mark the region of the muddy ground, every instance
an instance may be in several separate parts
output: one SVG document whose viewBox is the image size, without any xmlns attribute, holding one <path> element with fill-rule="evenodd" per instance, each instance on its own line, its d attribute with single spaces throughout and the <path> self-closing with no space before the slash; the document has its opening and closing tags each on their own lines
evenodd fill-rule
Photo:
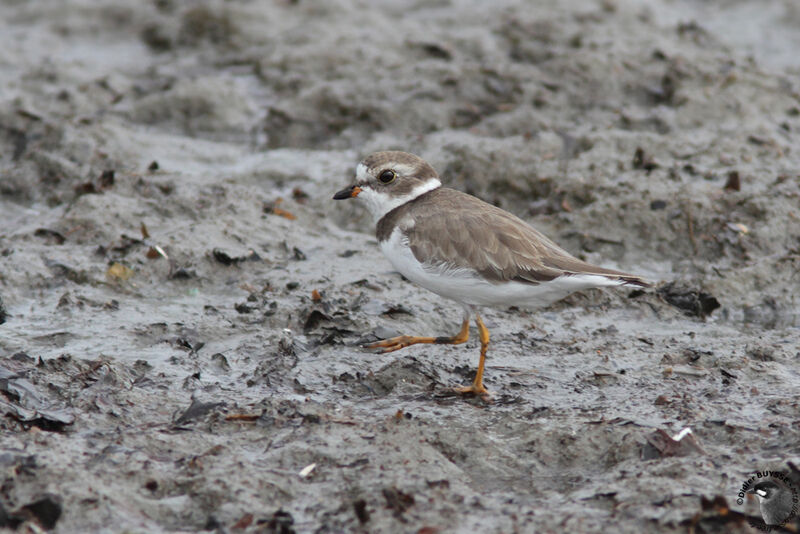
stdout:
<svg viewBox="0 0 800 534">
<path fill-rule="evenodd" d="M 602 532 L 754 532 L 747 522 L 760 514 L 755 500 L 734 501 L 751 471 L 800 464 L 799 390 L 800 142 L 800 9 L 795 2 L 582 1 L 214 2 L 69 0 L 55 3 L 3 2 L 0 7 L 0 401 L 0 524 L 11 530 L 72 532 Z M 378 252 L 371 222 L 356 202 L 332 202 L 331 195 L 349 182 L 358 159 L 376 149 L 407 149 L 429 159 L 447 184 L 511 210 L 587 261 L 643 274 L 658 284 L 652 291 L 587 291 L 541 311 L 484 310 L 492 338 L 486 380 L 494 401 L 454 397 L 449 386 L 470 381 L 479 357 L 476 336 L 463 347 L 419 346 L 388 355 L 370 354 L 359 344 L 398 333 L 444 336 L 459 329 L 459 308 L 404 281 Z M 693 432 L 676 444 L 671 437 L 687 427 Z"/>
</svg>

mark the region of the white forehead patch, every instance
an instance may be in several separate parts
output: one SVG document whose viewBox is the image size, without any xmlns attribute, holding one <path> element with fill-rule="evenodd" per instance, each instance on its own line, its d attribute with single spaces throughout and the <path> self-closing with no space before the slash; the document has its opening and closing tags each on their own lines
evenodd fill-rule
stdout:
<svg viewBox="0 0 800 534">
<path fill-rule="evenodd" d="M 356 170 L 356 183 L 366 183 L 369 179 L 368 168 L 362 163 L 358 163 Z"/>
<path fill-rule="evenodd" d="M 433 178 L 417 186 L 406 195 L 398 196 L 392 195 L 385 191 L 377 191 L 370 187 L 363 188 L 357 197 L 365 202 L 367 208 L 373 217 L 375 224 L 385 215 L 394 209 L 428 192 L 441 186 L 440 179 Z"/>
</svg>

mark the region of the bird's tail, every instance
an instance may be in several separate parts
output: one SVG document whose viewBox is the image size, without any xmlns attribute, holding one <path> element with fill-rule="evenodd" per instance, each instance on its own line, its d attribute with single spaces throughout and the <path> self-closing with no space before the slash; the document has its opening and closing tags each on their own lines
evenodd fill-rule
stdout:
<svg viewBox="0 0 800 534">
<path fill-rule="evenodd" d="M 642 288 L 652 287 L 654 285 L 641 277 L 636 275 L 626 274 L 622 274 L 617 276 L 613 276 L 610 278 L 616 278 L 622 281 L 622 285 L 637 287 Z"/>
</svg>

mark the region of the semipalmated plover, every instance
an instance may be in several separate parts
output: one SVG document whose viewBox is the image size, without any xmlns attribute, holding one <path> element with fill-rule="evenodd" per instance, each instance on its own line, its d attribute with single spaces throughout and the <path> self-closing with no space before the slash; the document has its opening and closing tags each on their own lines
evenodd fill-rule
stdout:
<svg viewBox="0 0 800 534">
<path fill-rule="evenodd" d="M 372 343 L 367 348 L 390 352 L 418 343 L 459 344 L 468 341 L 470 315 L 474 312 L 481 343 L 480 359 L 474 382 L 469 386 L 457 388 L 458 392 L 484 395 L 488 393 L 483 384 L 484 363 L 489 341 L 489 332 L 478 314 L 479 307 L 541 307 L 558 300 L 575 291 L 595 287 L 624 285 L 646 287 L 650 285 L 639 276 L 595 266 L 574 257 L 518 217 L 468 194 L 442 186 L 436 171 L 424 159 L 398 150 L 372 153 L 357 165 L 355 183 L 333 195 L 337 200 L 357 197 L 365 202 L 376 223 L 376 232 L 381 249 L 397 271 L 416 284 L 460 304 L 464 313 L 461 329 L 456 335 L 447 337 L 400 336 Z"/>
</svg>

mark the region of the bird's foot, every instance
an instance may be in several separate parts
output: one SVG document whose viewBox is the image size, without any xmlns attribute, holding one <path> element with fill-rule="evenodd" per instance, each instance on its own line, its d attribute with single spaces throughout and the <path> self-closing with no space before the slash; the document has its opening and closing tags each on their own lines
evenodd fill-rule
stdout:
<svg viewBox="0 0 800 534">
<path fill-rule="evenodd" d="M 396 351 L 414 344 L 427 342 L 425 338 L 419 338 L 419 337 L 403 335 L 378 341 L 376 342 L 363 345 L 364 348 L 373 350 L 374 349 L 381 349 L 380 352 L 385 353 Z"/>
<path fill-rule="evenodd" d="M 452 388 L 455 392 L 463 395 L 467 395 L 478 396 L 483 400 L 487 402 L 491 400 L 491 396 L 488 390 L 484 387 L 482 383 L 478 384 L 474 383 L 468 386 L 459 386 Z"/>
</svg>

